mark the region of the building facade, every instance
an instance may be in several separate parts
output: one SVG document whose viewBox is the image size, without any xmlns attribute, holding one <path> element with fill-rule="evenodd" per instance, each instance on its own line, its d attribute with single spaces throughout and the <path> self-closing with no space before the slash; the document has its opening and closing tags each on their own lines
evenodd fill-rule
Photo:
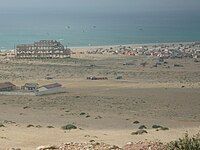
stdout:
<svg viewBox="0 0 200 150">
<path fill-rule="evenodd" d="M 36 91 L 39 87 L 39 84 L 37 83 L 26 83 L 25 85 L 21 87 L 22 90 L 32 92 Z"/>
<path fill-rule="evenodd" d="M 65 48 L 61 43 L 55 40 L 40 40 L 42 41 L 35 42 L 32 44 L 25 44 L 17 45 L 16 50 L 16 57 L 19 58 L 25 59 L 30 58 L 65 58 L 70 57 L 70 49 Z"/>
</svg>

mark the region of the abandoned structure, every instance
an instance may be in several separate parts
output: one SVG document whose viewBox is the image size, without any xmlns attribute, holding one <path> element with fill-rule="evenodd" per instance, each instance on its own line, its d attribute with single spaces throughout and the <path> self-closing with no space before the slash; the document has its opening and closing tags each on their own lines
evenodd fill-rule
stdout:
<svg viewBox="0 0 200 150">
<path fill-rule="evenodd" d="M 39 84 L 37 83 L 26 83 L 25 85 L 21 87 L 21 89 L 27 91 L 32 92 L 36 91 L 39 87 Z"/>
<path fill-rule="evenodd" d="M 16 86 L 10 82 L 3 82 L 5 83 L 0 83 L 0 91 L 9 91 L 7 92 L 12 91 L 16 89 Z"/>
<path fill-rule="evenodd" d="M 33 44 L 26 44 L 18 45 L 16 48 L 16 57 L 19 58 L 53 58 L 65 58 L 70 57 L 70 49 L 66 48 L 59 42 L 55 40 L 42 40 L 38 42 L 34 42 Z"/>
<path fill-rule="evenodd" d="M 62 87 L 62 85 L 58 83 L 54 83 L 54 84 L 45 85 L 38 88 L 35 93 L 37 95 L 35 96 L 47 95 L 52 94 L 65 93 L 66 91 L 64 87 Z"/>
<path fill-rule="evenodd" d="M 34 95 L 38 96 L 47 95 L 53 94 L 66 93 L 66 88 L 61 85 L 62 84 L 56 83 L 50 84 L 42 86 L 40 86 L 40 88 L 38 83 L 27 83 L 23 86 L 20 88 L 12 83 L 10 82 L 3 82 L 5 83 L 0 83 L 0 94 L 2 95 L 6 94 L 5 95 L 9 94 L 14 95 Z"/>
</svg>

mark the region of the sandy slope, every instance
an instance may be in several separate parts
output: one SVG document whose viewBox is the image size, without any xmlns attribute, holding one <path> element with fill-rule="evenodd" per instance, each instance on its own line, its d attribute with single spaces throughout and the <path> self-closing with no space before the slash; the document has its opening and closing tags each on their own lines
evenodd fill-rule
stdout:
<svg viewBox="0 0 200 150">
<path fill-rule="evenodd" d="M 148 59 L 149 65 L 144 68 L 136 66 L 122 66 L 123 62 L 135 60 L 139 63 L 143 58 L 137 58 L 114 57 L 104 58 L 98 57 L 98 60 L 94 59 L 72 59 L 64 61 L 28 61 L 14 61 L 6 63 L 4 62 L 0 64 L 0 77 L 1 81 L 9 80 L 18 85 L 22 85 L 26 82 L 37 82 L 41 84 L 60 82 L 66 87 L 68 92 L 64 94 L 45 96 L 41 97 L 27 96 L 6 96 L 0 95 L 0 120 L 5 126 L 0 129 L 0 149 L 5 149 L 9 147 L 19 147 L 26 150 L 33 149 L 40 145 L 57 144 L 64 142 L 86 142 L 93 140 L 121 146 L 130 141 L 136 142 L 142 140 L 159 140 L 163 142 L 167 142 L 179 138 L 187 131 L 192 135 L 200 131 L 200 96 L 199 63 L 194 64 L 193 60 L 169 60 L 170 69 L 166 69 L 163 65 L 157 68 L 150 68 L 155 59 Z M 108 81 L 89 81 L 85 79 L 88 75 L 106 76 L 110 77 Z M 148 134 L 140 135 L 131 135 L 132 132 L 137 130 L 139 126 L 145 124 L 147 127 Z M 80 129 L 65 132 L 60 127 L 69 123 L 73 123 Z M 168 131 L 155 131 L 151 126 L 155 124 L 163 125 L 171 129 Z M 172 67 L 174 63 L 179 63 L 184 64 L 184 68 L 176 68 Z M 118 74 L 123 74 L 124 80 L 116 80 L 115 78 Z M 44 80 L 47 74 L 53 76 L 54 80 Z M 34 127 L 26 128 L 30 124 L 36 126 L 41 124 L 41 128 Z M 140 121 L 140 124 L 132 124 L 136 120 Z M 95 64 L 94 68 L 89 67 L 90 64 Z M 12 121 L 12 123 L 5 123 L 5 120 Z M 55 128 L 47 128 L 47 126 L 52 126 Z M 83 111 L 86 115 L 80 115 Z"/>
</svg>

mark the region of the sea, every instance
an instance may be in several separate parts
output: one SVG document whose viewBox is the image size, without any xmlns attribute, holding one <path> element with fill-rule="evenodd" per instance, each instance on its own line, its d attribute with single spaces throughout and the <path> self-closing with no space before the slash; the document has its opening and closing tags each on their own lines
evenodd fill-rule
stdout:
<svg viewBox="0 0 200 150">
<path fill-rule="evenodd" d="M 33 43 L 35 41 L 46 39 L 58 40 L 64 45 L 70 47 L 95 46 L 108 45 L 140 44 L 174 42 L 183 42 L 200 41 L 200 14 L 194 12 L 186 13 L 177 11 L 177 12 L 148 12 L 128 13 L 106 13 L 108 14 L 100 13 L 76 13 L 76 14 L 64 12 L 54 13 L 44 12 L 40 13 L 35 12 L 33 13 L 29 12 L 23 13 L 24 12 L 16 13 L 0 13 L 0 51 L 14 49 L 19 44 Z"/>
</svg>

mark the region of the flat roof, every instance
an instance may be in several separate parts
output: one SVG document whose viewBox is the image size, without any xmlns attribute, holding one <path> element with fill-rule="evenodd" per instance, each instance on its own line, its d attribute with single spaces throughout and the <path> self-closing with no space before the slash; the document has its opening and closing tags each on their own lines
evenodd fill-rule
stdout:
<svg viewBox="0 0 200 150">
<path fill-rule="evenodd" d="M 41 86 L 46 88 L 49 89 L 59 87 L 63 86 L 62 85 L 58 83 L 54 83 L 52 84 Z"/>
<path fill-rule="evenodd" d="M 5 83 L 0 83 L 0 89 L 12 87 L 13 87 L 17 86 L 13 84 L 14 83 L 8 82 L 3 82 Z"/>
</svg>

